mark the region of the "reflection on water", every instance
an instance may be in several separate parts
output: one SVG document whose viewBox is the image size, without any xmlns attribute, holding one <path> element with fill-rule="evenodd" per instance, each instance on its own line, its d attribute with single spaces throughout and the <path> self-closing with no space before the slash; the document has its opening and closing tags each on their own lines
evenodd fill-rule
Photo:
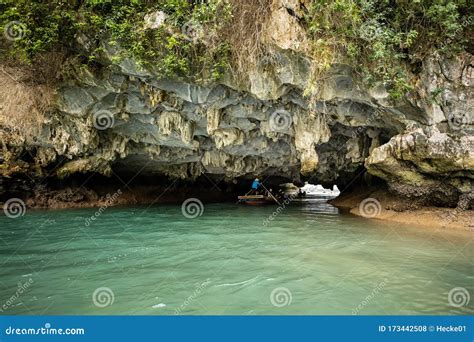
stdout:
<svg viewBox="0 0 474 342">
<path fill-rule="evenodd" d="M 292 200 L 296 203 L 302 205 L 305 210 L 309 212 L 316 213 L 332 215 L 336 215 L 339 214 L 339 208 L 335 207 L 330 204 L 328 204 L 326 199 L 303 198 L 299 199 Z"/>
<path fill-rule="evenodd" d="M 207 204 L 202 215 L 194 219 L 183 217 L 180 206 L 165 205 L 150 207 L 107 208 L 88 227 L 84 221 L 98 210 L 30 211 L 22 218 L 12 219 L 0 217 L 1 231 L 0 308 L 3 314 L 321 314 L 474 314 L 472 300 L 457 307 L 450 304 L 448 295 L 453 288 L 463 288 L 472 298 L 473 290 L 473 243 L 471 233 L 438 231 L 360 218 L 343 213 L 329 204 L 316 200 L 302 199 L 285 208 L 267 226 L 262 223 L 278 208 L 274 206 L 256 207 L 227 204 Z"/>
</svg>

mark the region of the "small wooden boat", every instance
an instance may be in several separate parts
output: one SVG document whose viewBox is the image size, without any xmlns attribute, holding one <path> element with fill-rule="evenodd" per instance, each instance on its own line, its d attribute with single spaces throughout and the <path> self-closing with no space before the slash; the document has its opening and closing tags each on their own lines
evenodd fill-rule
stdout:
<svg viewBox="0 0 474 342">
<path fill-rule="evenodd" d="M 242 196 L 238 196 L 239 203 L 244 203 L 250 205 L 258 205 L 275 204 L 275 200 L 271 197 L 263 195 L 246 195 Z"/>
</svg>

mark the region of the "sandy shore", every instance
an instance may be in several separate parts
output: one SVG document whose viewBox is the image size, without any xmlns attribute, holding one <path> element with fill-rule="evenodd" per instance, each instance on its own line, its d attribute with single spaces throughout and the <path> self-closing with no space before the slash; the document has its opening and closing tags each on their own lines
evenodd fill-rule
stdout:
<svg viewBox="0 0 474 342">
<path fill-rule="evenodd" d="M 360 192 L 355 191 L 347 194 L 343 194 L 339 197 L 329 202 L 337 207 L 349 210 L 352 214 L 369 218 L 376 220 L 383 220 L 408 224 L 437 228 L 453 229 L 474 230 L 474 210 L 468 210 L 465 211 L 454 208 L 426 207 L 421 207 L 408 199 L 400 198 L 381 190 L 371 191 L 367 191 Z"/>
</svg>

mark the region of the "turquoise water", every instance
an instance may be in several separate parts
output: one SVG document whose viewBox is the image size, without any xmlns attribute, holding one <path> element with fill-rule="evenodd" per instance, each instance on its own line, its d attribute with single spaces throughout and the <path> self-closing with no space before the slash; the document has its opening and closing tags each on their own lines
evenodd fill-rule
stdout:
<svg viewBox="0 0 474 342">
<path fill-rule="evenodd" d="M 219 314 L 255 315 L 268 314 L 474 314 L 473 299 L 468 302 L 466 296 L 474 295 L 473 244 L 472 233 L 418 228 L 355 217 L 341 212 L 329 204 L 308 201 L 292 204 L 267 224 L 262 223 L 277 207 L 251 207 L 228 204 L 206 204 L 201 216 L 192 219 L 183 216 L 180 206 L 168 205 L 144 207 L 108 208 L 100 212 L 96 220 L 86 222 L 98 209 L 47 211 L 29 211 L 23 216 L 15 219 L 0 216 L 0 301 L 1 314 L 124 314 L 128 315 Z M 454 288 L 464 288 L 454 304 L 460 307 L 450 305 L 448 293 Z"/>
</svg>

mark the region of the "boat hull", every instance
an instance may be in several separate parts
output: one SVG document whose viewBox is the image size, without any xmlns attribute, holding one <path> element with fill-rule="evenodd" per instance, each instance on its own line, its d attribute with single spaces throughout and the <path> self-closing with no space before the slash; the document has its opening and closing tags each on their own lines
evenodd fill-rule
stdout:
<svg viewBox="0 0 474 342">
<path fill-rule="evenodd" d="M 255 206 L 259 206 L 271 204 L 273 204 L 275 203 L 264 200 L 266 201 L 259 201 L 252 200 L 248 201 L 242 201 L 242 203 L 249 205 Z"/>
<path fill-rule="evenodd" d="M 248 196 L 238 196 L 239 202 L 240 203 L 256 206 L 266 205 L 271 204 L 275 204 L 274 200 L 269 197 L 268 197 L 261 195 L 252 195 Z"/>
</svg>

